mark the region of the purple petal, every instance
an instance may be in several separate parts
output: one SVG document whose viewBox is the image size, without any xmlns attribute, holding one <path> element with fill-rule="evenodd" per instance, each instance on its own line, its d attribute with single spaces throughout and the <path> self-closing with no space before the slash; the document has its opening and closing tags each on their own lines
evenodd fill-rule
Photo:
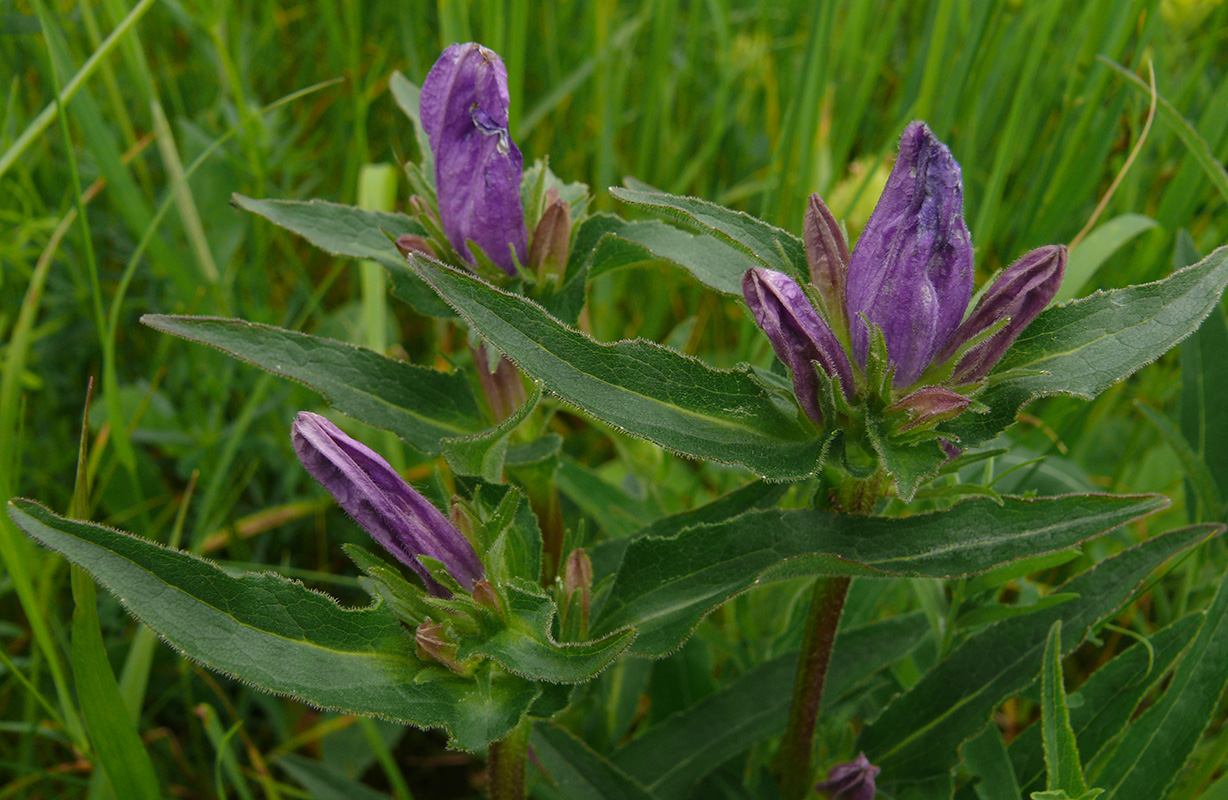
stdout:
<svg viewBox="0 0 1228 800">
<path fill-rule="evenodd" d="M 792 373 L 796 397 L 806 414 L 818 425 L 823 425 L 822 413 L 818 401 L 819 382 L 811 362 L 816 360 L 827 374 L 839 378 L 844 395 L 849 398 L 854 388 L 851 367 L 844 351 L 826 323 L 817 313 L 802 289 L 788 276 L 783 273 L 762 268 L 752 268 L 743 276 L 742 285 L 745 299 L 759 325 L 766 333 L 777 355 Z"/>
<path fill-rule="evenodd" d="M 470 591 L 474 581 L 484 576 L 484 568 L 472 546 L 438 509 L 408 485 L 384 459 L 368 447 L 350 437 L 321 415 L 303 411 L 298 414 L 292 428 L 292 441 L 299 460 L 307 470 L 337 501 L 339 505 L 385 549 L 420 576 L 433 596 L 448 596 L 447 590 L 433 579 L 417 557 L 423 555 L 441 561 L 453 578 Z"/>
<path fill-rule="evenodd" d="M 822 297 L 830 314 L 839 315 L 842 321 L 845 313 L 846 277 L 850 254 L 843 233 L 835 219 L 818 194 L 812 194 L 808 203 L 803 226 L 803 239 L 812 282 Z"/>
<path fill-rule="evenodd" d="M 972 294 L 973 258 L 970 236 L 963 219 L 961 172 L 947 147 L 938 141 L 924 123 L 914 122 L 907 127 L 902 137 L 899 154 L 883 192 L 850 258 L 847 281 L 847 305 L 854 354 L 864 366 L 868 348 L 868 328 L 858 315 L 882 328 L 890 359 L 895 366 L 894 385 L 899 388 L 915 382 L 960 323 Z"/>
<path fill-rule="evenodd" d="M 875 779 L 880 772 L 880 768 L 871 764 L 862 752 L 855 760 L 837 765 L 828 770 L 828 780 L 818 783 L 814 789 L 826 793 L 831 800 L 873 800 L 876 793 Z"/>
<path fill-rule="evenodd" d="M 971 382 L 987 374 L 1020 334 L 1051 301 L 1060 287 L 1067 260 L 1067 251 L 1064 245 L 1051 245 L 1036 249 L 1024 255 L 1004 271 L 985 293 L 971 314 L 956 331 L 940 355 L 939 360 L 950 358 L 961 345 L 1005 318 L 1010 320 L 1006 326 L 964 354 L 954 372 L 953 379 L 956 383 Z"/>
<path fill-rule="evenodd" d="M 508 130 L 509 99 L 505 64 L 495 52 L 475 43 L 452 45 L 441 55 L 425 79 L 420 97 L 420 116 L 434 155 L 439 213 L 443 229 L 454 249 L 471 264 L 477 264 L 465 241 L 470 240 L 477 244 L 491 261 L 510 274 L 516 274 L 513 256 L 522 263 L 526 262 L 527 234 L 520 196 L 523 159 Z"/>
</svg>

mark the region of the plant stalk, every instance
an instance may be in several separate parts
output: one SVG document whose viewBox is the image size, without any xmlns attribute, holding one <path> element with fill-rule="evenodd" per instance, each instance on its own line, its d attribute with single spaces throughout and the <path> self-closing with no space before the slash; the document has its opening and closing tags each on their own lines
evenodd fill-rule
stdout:
<svg viewBox="0 0 1228 800">
<path fill-rule="evenodd" d="M 529 737 L 533 726 L 529 719 L 523 718 L 505 738 L 490 745 L 488 753 L 488 770 L 490 795 L 493 800 L 524 800 L 527 756 Z"/>
<path fill-rule="evenodd" d="M 799 800 L 807 795 L 812 778 L 811 769 L 812 741 L 833 645 L 850 584 L 850 577 L 823 577 L 817 579 L 814 585 L 795 681 L 788 724 L 778 755 L 778 767 L 782 800 Z"/>
</svg>

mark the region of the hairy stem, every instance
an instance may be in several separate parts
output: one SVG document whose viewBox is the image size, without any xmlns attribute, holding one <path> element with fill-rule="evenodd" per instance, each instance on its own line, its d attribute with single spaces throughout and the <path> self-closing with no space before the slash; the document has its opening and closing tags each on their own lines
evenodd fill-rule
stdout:
<svg viewBox="0 0 1228 800">
<path fill-rule="evenodd" d="M 524 800 L 525 794 L 526 763 L 529 738 L 533 724 L 527 719 L 522 719 L 518 725 L 503 739 L 490 745 L 488 755 L 489 790 L 492 800 Z"/>
<path fill-rule="evenodd" d="M 798 800 L 807 794 L 811 778 L 811 753 L 813 736 L 833 644 L 850 583 L 849 577 L 820 577 L 815 582 L 795 681 L 788 725 L 777 756 L 782 800 Z"/>
</svg>

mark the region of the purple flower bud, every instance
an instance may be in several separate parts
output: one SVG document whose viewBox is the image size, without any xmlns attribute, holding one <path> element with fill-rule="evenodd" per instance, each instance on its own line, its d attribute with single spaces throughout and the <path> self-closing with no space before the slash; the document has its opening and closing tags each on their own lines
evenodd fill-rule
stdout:
<svg viewBox="0 0 1228 800">
<path fill-rule="evenodd" d="M 910 419 L 899 428 L 901 432 L 929 423 L 936 423 L 956 416 L 968 407 L 971 401 L 966 397 L 942 386 L 924 386 L 914 391 L 887 407 L 887 413 L 906 412 Z"/>
<path fill-rule="evenodd" d="M 874 778 L 880 773 L 880 768 L 871 764 L 862 752 L 855 760 L 837 765 L 828 770 L 828 779 L 816 785 L 816 790 L 827 794 L 831 800 L 873 800 L 876 793 Z"/>
<path fill-rule="evenodd" d="M 882 328 L 890 360 L 895 365 L 894 385 L 901 388 L 915 382 L 960 324 L 973 290 L 973 255 L 970 237 L 962 215 L 962 186 L 960 169 L 947 147 L 938 141 L 924 123 L 914 122 L 907 127 L 902 137 L 899 154 L 883 192 L 850 258 L 847 280 L 847 307 L 854 353 L 864 366 L 868 354 L 869 329 L 859 315 Z"/>
<path fill-rule="evenodd" d="M 408 234 L 400 236 L 396 239 L 395 244 L 399 251 L 403 256 L 408 257 L 411 252 L 417 252 L 428 256 L 432 258 L 436 258 L 436 253 L 426 238 L 419 235 Z"/>
<path fill-rule="evenodd" d="M 310 474 L 335 498 L 339 505 L 385 549 L 420 576 L 432 596 L 449 597 L 449 592 L 432 577 L 417 556 L 426 556 L 442 562 L 452 577 L 469 591 L 475 580 L 484 577 L 484 568 L 472 546 L 438 509 L 408 485 L 381 456 L 343 432 L 323 416 L 305 411 L 298 414 L 292 427 L 292 441 L 299 460 Z"/>
<path fill-rule="evenodd" d="M 1024 255 L 1004 271 L 985 293 L 971 314 L 954 333 L 938 360 L 945 360 L 953 356 L 960 346 L 1005 318 L 1009 318 L 1009 322 L 986 340 L 973 347 L 961 357 L 952 377 L 955 384 L 967 383 L 985 376 L 1000 359 L 1019 335 L 1051 301 L 1060 287 L 1067 260 L 1067 248 L 1062 245 L 1051 245 L 1036 249 Z"/>
<path fill-rule="evenodd" d="M 434 156 L 439 213 L 445 234 L 456 251 L 471 264 L 477 264 L 465 241 L 476 243 L 491 261 L 510 274 L 516 274 L 513 256 L 524 264 L 527 246 L 527 235 L 520 192 L 524 161 L 508 130 L 509 98 L 505 65 L 496 53 L 475 43 L 453 45 L 444 51 L 427 76 L 421 90 L 420 117 Z"/>
<path fill-rule="evenodd" d="M 559 198 L 556 190 L 552 187 L 548 192 L 547 203 L 534 233 L 529 257 L 528 266 L 538 272 L 539 277 L 550 275 L 561 281 L 564 277 L 568 258 L 572 225 L 570 206 Z"/>
<path fill-rule="evenodd" d="M 527 398 L 521 373 L 517 369 L 506 357 L 499 355 L 493 368 L 489 363 L 485 345 L 480 343 L 475 346 L 471 344 L 471 349 L 483 394 L 496 420 L 503 421 L 523 405 Z"/>
<path fill-rule="evenodd" d="M 845 397 L 851 397 L 854 389 L 851 367 L 844 351 L 828 326 L 818 314 L 801 288 L 788 276 L 783 273 L 762 268 L 751 268 L 744 276 L 742 282 L 743 293 L 757 323 L 766 333 L 777 355 L 792 373 L 796 397 L 805 412 L 818 426 L 824 424 L 818 398 L 819 382 L 811 362 L 816 360 L 827 374 L 839 378 Z"/>
<path fill-rule="evenodd" d="M 838 223 L 818 194 L 811 194 L 804 217 L 803 239 L 812 282 L 826 304 L 829 314 L 839 316 L 839 323 L 846 326 L 845 312 L 846 278 L 850 255 L 848 247 Z"/>
</svg>

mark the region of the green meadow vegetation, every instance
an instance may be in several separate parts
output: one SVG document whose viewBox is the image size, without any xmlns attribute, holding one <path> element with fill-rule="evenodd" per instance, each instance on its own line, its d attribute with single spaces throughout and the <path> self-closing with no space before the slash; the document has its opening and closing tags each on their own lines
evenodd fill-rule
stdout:
<svg viewBox="0 0 1228 800">
<path fill-rule="evenodd" d="M 14 0 L 0 8 L 0 502 L 19 497 L 243 568 L 274 571 L 357 605 L 368 598 L 340 545 L 367 540 L 293 458 L 289 429 L 297 411 L 324 407 L 315 391 L 139 323 L 144 313 L 237 317 L 373 347 L 445 371 L 469 359 L 463 330 L 385 297 L 382 270 L 326 253 L 236 204 L 232 197 L 335 201 L 381 211 L 406 210 L 411 190 L 400 164 L 422 156 L 413 130 L 389 88 L 395 70 L 417 85 L 448 43 L 478 41 L 500 53 L 508 66 L 512 134 L 529 164 L 542 157 L 560 178 L 589 185 L 595 210 L 644 217 L 606 191 L 627 179 L 739 209 L 799 232 L 808 195 L 818 191 L 855 238 L 876 203 L 905 124 L 924 119 L 961 164 L 979 284 L 1028 250 L 1055 242 L 1072 248 L 1060 300 L 1159 279 L 1228 242 L 1228 1 L 1205 0 L 867 0 L 858 3 L 646 0 L 534 3 L 523 0 L 280 3 L 269 0 Z M 130 798 L 149 790 L 183 798 L 479 798 L 486 769 L 482 757 L 446 750 L 444 735 L 317 709 L 247 687 L 178 656 L 82 571 L 32 541 L 0 514 L 0 798 Z M 1177 526 L 1225 521 L 1228 504 L 1228 350 L 1222 304 L 1199 334 L 1094 400 L 1056 396 L 1026 407 L 1007 435 L 1011 449 L 984 467 L 997 492 L 1038 496 L 1097 491 L 1164 494 L 1168 507 L 1003 583 L 996 608 L 959 618 L 964 581 L 896 580 L 855 596 L 846 614 L 864 623 L 880 608 L 924 617 L 940 649 L 900 658 L 889 671 L 906 687 L 950 644 L 954 626 L 986 624 L 1007 605 L 1035 603 L 1086 566 Z M 551 421 L 565 443 L 556 482 L 566 514 L 591 530 L 625 536 L 663 515 L 690 510 L 748 483 L 748 471 L 680 458 L 573 410 Z M 751 649 L 787 638 L 805 587 L 789 584 L 727 602 L 674 657 L 613 668 L 595 682 L 609 708 L 584 722 L 586 741 L 613 749 L 640 720 L 664 720 L 760 662 Z M 665 263 L 647 261 L 593 278 L 580 325 L 601 342 L 641 336 L 720 366 L 770 362 L 770 346 L 743 308 Z M 1218 539 L 1191 551 L 1064 663 L 1071 692 L 1114 653 L 1208 605 L 1228 564 L 1228 548 Z M 1167 798 L 1228 800 L 1228 709 L 1223 698 Z M 450 491 L 445 462 L 376 429 L 354 426 L 406 477 Z M 1009 741 L 1039 717 L 1042 682 L 998 708 L 997 721 Z M 134 769 L 135 788 L 113 783 L 98 764 L 132 745 L 148 750 L 150 773 Z M 735 768 L 702 783 L 703 797 L 745 797 Z M 90 688 L 110 666 L 123 704 Z M 834 752 L 848 743 L 834 737 L 816 746 Z"/>
</svg>

